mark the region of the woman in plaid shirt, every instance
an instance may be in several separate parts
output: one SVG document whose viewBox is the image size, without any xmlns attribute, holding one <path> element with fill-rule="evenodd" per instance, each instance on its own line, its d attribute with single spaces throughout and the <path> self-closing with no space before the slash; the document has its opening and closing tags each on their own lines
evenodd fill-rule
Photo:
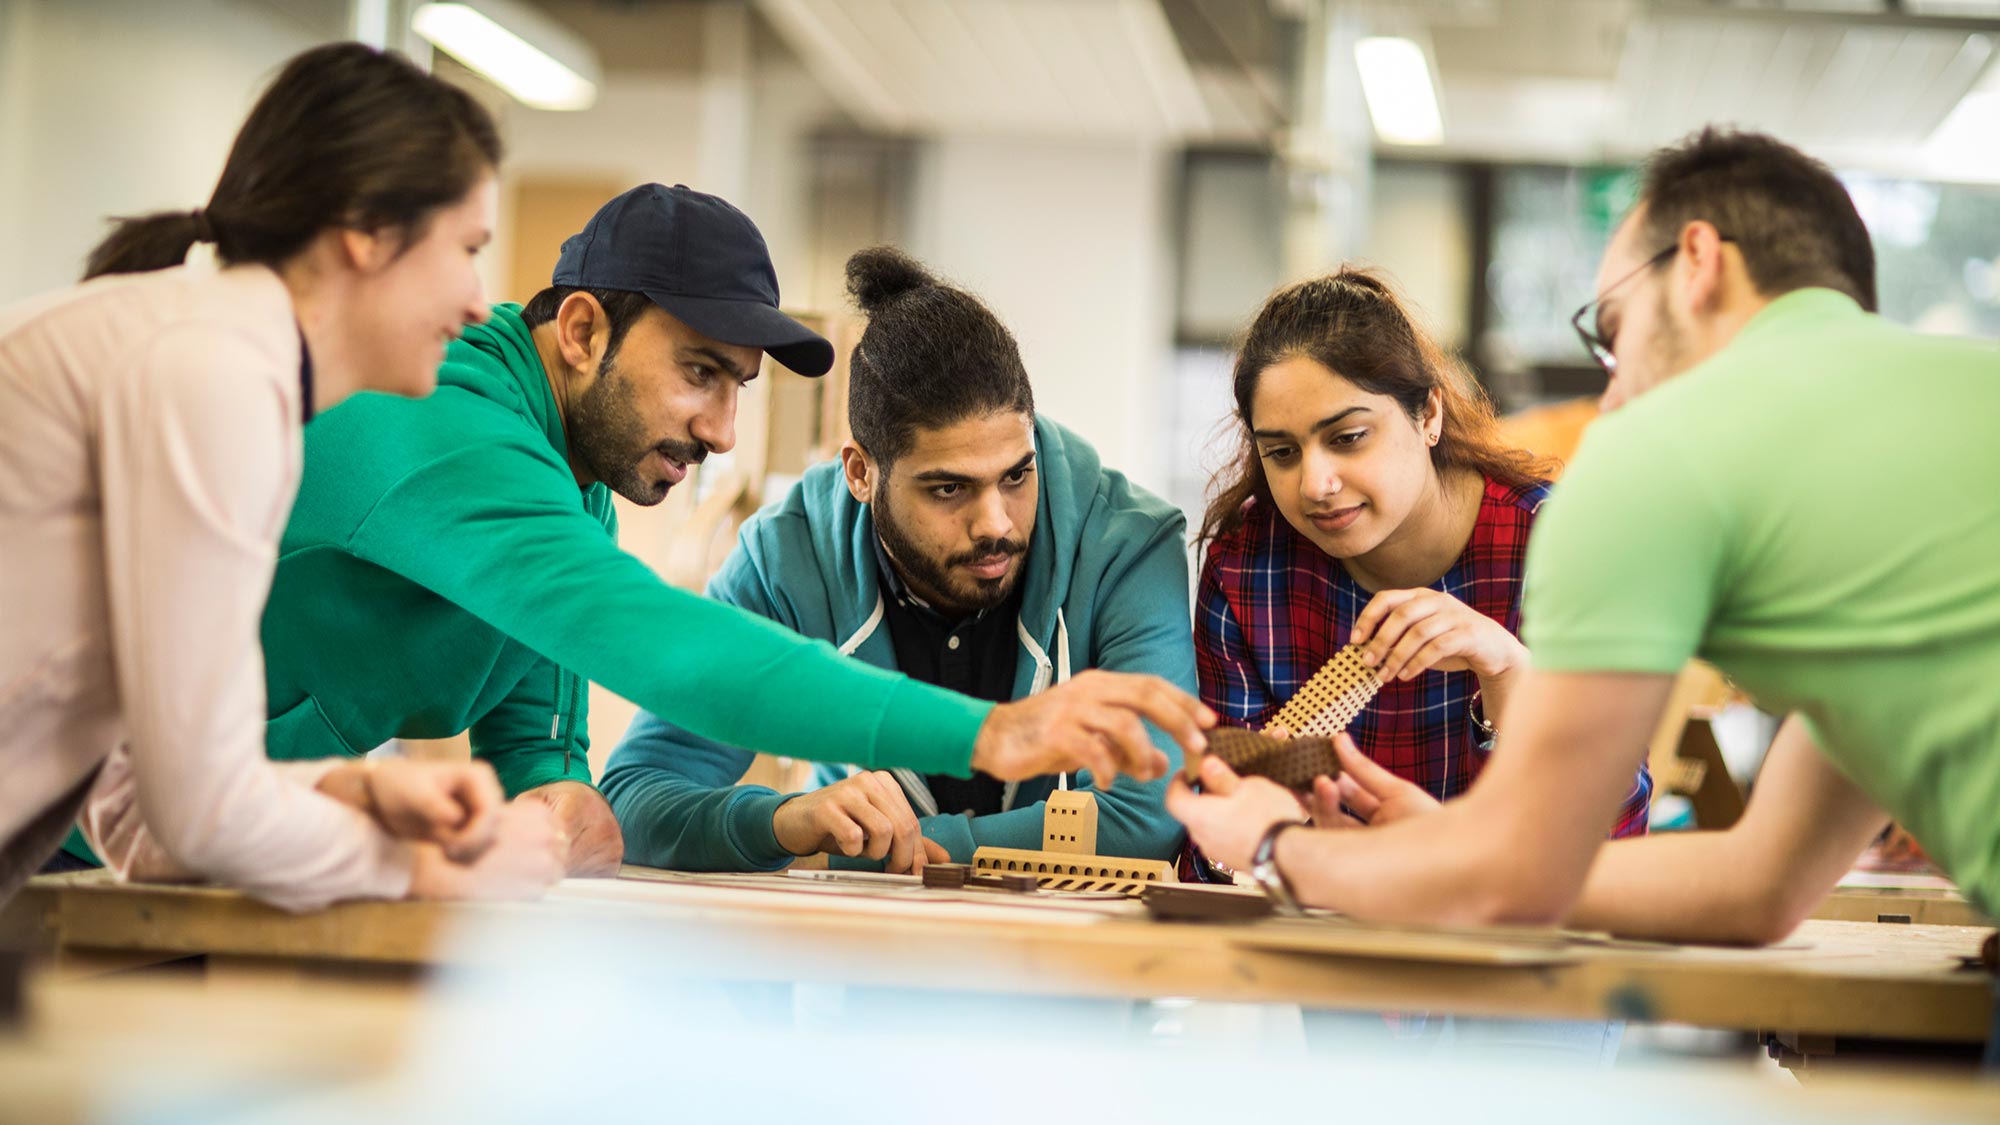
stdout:
<svg viewBox="0 0 2000 1125">
<path fill-rule="evenodd" d="M 1268 301 L 1249 331 L 1232 375 L 1243 448 L 1219 481 L 1199 538 L 1207 546 L 1196 597 L 1195 630 L 1201 697 L 1228 724 L 1259 728 L 1342 646 L 1357 642 L 1384 684 L 1349 728 L 1361 754 L 1342 748 L 1350 765 L 1338 785 L 1322 778 L 1312 804 L 1318 817 L 1375 816 L 1379 804 L 1446 800 L 1465 791 L 1493 749 L 1496 719 L 1529 654 L 1518 640 L 1524 558 L 1529 531 L 1549 488 L 1543 465 L 1527 453 L 1497 444 L 1492 407 L 1461 367 L 1430 341 L 1379 275 L 1351 269 L 1289 287 Z M 1645 832 L 1652 781 L 1642 764 L 1612 833 L 1621 837 Z"/>
</svg>

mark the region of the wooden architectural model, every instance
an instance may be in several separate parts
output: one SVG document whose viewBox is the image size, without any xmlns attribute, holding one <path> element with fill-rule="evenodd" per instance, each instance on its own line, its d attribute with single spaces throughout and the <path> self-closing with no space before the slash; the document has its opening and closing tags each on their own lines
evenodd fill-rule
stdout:
<svg viewBox="0 0 2000 1125">
<path fill-rule="evenodd" d="M 1177 882 L 1172 862 L 1096 855 L 1098 808 L 1093 794 L 1087 791 L 1059 790 L 1049 795 L 1045 805 L 1042 850 L 981 847 L 974 853 L 973 870 L 980 874 L 1032 874 L 1041 888 L 1047 890 L 1121 893 L 1136 896 L 1148 885 Z"/>
</svg>

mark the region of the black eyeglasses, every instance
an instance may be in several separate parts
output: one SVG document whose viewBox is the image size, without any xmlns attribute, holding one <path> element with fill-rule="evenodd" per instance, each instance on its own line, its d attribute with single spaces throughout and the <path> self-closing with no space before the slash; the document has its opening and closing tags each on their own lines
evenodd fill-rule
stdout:
<svg viewBox="0 0 2000 1125">
<path fill-rule="evenodd" d="M 1613 349 L 1614 339 L 1601 335 L 1596 318 L 1603 301 L 1626 282 L 1672 258 L 1678 252 L 1678 242 L 1662 250 L 1637 267 L 1609 285 L 1593 299 L 1578 309 L 1571 319 L 1572 326 L 1586 349 L 1608 376 L 1616 373 L 1617 362 Z M 1733 236 L 1718 235 L 1721 242 L 1735 242 Z"/>
</svg>

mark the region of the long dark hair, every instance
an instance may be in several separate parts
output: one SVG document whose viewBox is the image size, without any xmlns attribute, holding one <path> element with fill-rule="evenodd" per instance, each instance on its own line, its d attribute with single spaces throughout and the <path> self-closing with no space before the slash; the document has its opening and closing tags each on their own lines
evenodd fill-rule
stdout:
<svg viewBox="0 0 2000 1125">
<path fill-rule="evenodd" d="M 982 302 L 966 291 L 941 282 L 916 261 L 894 247 L 878 246 L 857 252 L 846 262 L 847 287 L 868 320 L 849 365 L 849 421 L 854 440 L 885 468 L 911 449 L 917 431 L 936 429 L 991 410 L 1033 414 L 1033 392 L 1012 334 Z"/>
<path fill-rule="evenodd" d="M 1440 440 L 1429 452 L 1437 472 L 1465 468 L 1516 487 L 1549 477 L 1553 468 L 1526 451 L 1508 448 L 1498 440 L 1493 404 L 1462 364 L 1439 347 L 1416 322 L 1386 279 L 1372 270 L 1347 268 L 1282 289 L 1268 300 L 1245 335 L 1232 375 L 1240 447 L 1231 464 L 1216 477 L 1197 542 L 1210 541 L 1241 526 L 1249 499 L 1272 503 L 1268 485 L 1252 436 L 1251 406 L 1261 374 L 1280 362 L 1304 355 L 1365 391 L 1393 398 L 1413 419 L 1421 416 L 1433 390 L 1442 396 L 1443 422 Z"/>
<path fill-rule="evenodd" d="M 314 48 L 291 59 L 256 103 L 235 140 L 213 195 L 201 211 L 157 213 L 123 220 L 89 255 L 85 277 L 154 270 L 179 264 L 196 241 L 213 241 L 223 262 L 278 265 L 301 251 L 322 230 L 336 226 L 399 233 L 404 247 L 420 239 L 434 212 L 459 200 L 501 160 L 502 145 L 491 117 L 468 93 L 426 74 L 404 58 L 354 42 Z"/>
</svg>

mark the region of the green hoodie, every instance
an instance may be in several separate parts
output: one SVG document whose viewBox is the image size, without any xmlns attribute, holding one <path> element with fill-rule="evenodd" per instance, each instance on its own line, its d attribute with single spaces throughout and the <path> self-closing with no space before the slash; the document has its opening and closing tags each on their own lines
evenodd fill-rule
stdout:
<svg viewBox="0 0 2000 1125">
<path fill-rule="evenodd" d="M 580 491 L 568 464 L 563 426 L 531 336 L 516 305 L 503 305 L 448 350 L 436 393 L 422 400 L 359 394 L 306 427 L 304 472 L 263 621 L 271 756 L 292 759 L 363 753 L 394 737 L 443 737 L 470 729 L 474 754 L 493 763 L 508 794 L 562 779 L 589 782 L 585 685 L 590 680 L 707 736 L 786 755 L 820 755 L 829 745 L 870 764 L 969 775 L 972 744 L 991 705 L 858 664 L 763 619 L 664 584 L 647 565 L 617 548 L 611 495 L 601 483 Z"/>
<path fill-rule="evenodd" d="M 1014 694 L 1019 699 L 1070 676 L 1071 666 L 1159 675 L 1192 694 L 1196 688 L 1183 515 L 1102 465 L 1094 448 L 1045 417 L 1035 419 L 1039 513 L 1023 569 Z M 835 462 L 813 467 L 785 498 L 744 525 L 738 546 L 709 586 L 709 596 L 777 621 L 810 637 L 836 642 L 860 662 L 894 670 L 897 657 L 882 615 L 871 509 L 852 498 Z M 631 862 L 693 870 L 770 870 L 794 859 L 776 841 L 771 817 L 787 796 L 763 787 L 734 785 L 751 761 L 751 752 L 692 734 L 681 725 L 642 711 L 607 764 L 603 787 L 621 824 Z M 963 864 L 978 846 L 1040 848 L 1044 799 L 1057 783 L 1053 775 L 1007 787 L 1005 811 L 983 817 L 940 815 L 918 770 L 895 771 L 928 835 Z M 1178 853 L 1183 831 L 1163 807 L 1165 778 L 1143 785 L 1123 776 L 1098 797 L 1100 854 L 1165 859 Z M 847 773 L 838 741 L 815 753 L 822 785 Z M 1154 741 L 1178 768 L 1181 752 L 1172 739 L 1155 730 Z"/>
</svg>

